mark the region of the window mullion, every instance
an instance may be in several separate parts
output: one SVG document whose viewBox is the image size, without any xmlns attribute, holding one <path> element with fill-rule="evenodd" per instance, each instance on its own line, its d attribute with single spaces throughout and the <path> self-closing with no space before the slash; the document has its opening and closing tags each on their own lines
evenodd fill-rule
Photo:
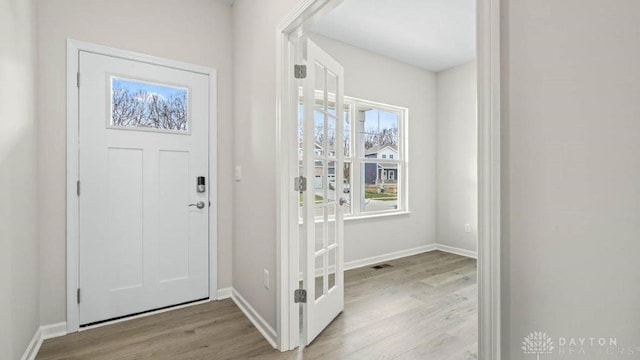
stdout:
<svg viewBox="0 0 640 360">
<path fill-rule="evenodd" d="M 353 216 L 359 216 L 361 212 L 361 202 L 360 195 L 362 192 L 360 181 L 361 175 L 361 166 L 357 154 L 360 144 L 357 128 L 357 120 L 356 116 L 358 101 L 352 101 L 350 109 L 352 149 L 350 154 L 352 161 L 352 168 L 351 200 L 352 201 L 351 208 Z"/>
</svg>

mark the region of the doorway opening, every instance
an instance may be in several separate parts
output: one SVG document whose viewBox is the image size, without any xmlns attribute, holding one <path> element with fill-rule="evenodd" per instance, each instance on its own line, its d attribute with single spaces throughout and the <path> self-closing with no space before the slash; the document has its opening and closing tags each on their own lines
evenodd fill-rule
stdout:
<svg viewBox="0 0 640 360">
<path fill-rule="evenodd" d="M 499 116 L 496 92 L 498 81 L 496 47 L 498 40 L 495 25 L 498 21 L 497 3 L 480 0 L 477 5 L 478 25 L 478 130 L 478 206 L 479 274 L 478 278 L 479 318 L 479 353 L 482 358 L 497 358 L 499 337 L 499 272 L 499 226 L 499 191 L 499 175 Z M 311 1 L 298 9 L 280 26 L 281 39 L 279 99 L 280 103 L 280 147 L 279 152 L 281 163 L 286 165 L 280 174 L 279 203 L 280 212 L 279 233 L 281 239 L 279 252 L 280 288 L 278 306 L 278 320 L 279 345 L 281 350 L 295 348 L 299 342 L 296 326 L 299 320 L 298 307 L 290 295 L 298 286 L 300 263 L 301 238 L 299 234 L 298 214 L 299 196 L 291 196 L 290 179 L 299 175 L 299 161 L 296 150 L 300 142 L 297 138 L 298 90 L 299 82 L 292 77 L 293 64 L 302 64 L 306 54 L 299 48 L 314 27 L 327 14 L 343 1 Z M 382 165 L 382 171 L 374 171 L 376 185 L 384 184 L 374 192 L 377 201 L 387 189 L 385 181 L 389 183 L 403 178 L 401 167 L 389 168 Z M 346 182 L 352 200 L 354 196 L 353 189 L 359 187 L 366 189 L 367 180 L 363 166 L 359 177 L 354 177 L 351 166 L 347 171 L 342 171 L 344 178 L 348 173 L 350 181 Z M 397 154 L 380 152 L 380 159 L 363 161 L 381 167 L 382 163 L 396 163 L 389 158 Z M 361 203 L 373 198 L 364 192 Z M 395 200 L 401 203 L 400 196 L 387 191 L 386 195 L 396 195 Z M 330 174 L 326 174 L 327 186 L 331 189 Z M 333 190 L 339 194 L 340 186 L 338 181 Z M 407 163 L 407 174 L 414 164 Z M 382 213 L 384 217 L 400 216 Z M 357 128 L 351 127 L 350 132 L 358 132 Z M 409 203 L 411 196 L 407 196 L 405 203 Z M 410 151 L 408 157 L 415 161 Z M 308 241 L 308 231 L 303 241 Z M 348 68 L 344 77 L 349 78 Z M 349 251 L 345 243 L 345 255 Z M 409 107 L 410 119 L 413 113 Z M 399 157 L 398 162 L 405 161 Z"/>
</svg>

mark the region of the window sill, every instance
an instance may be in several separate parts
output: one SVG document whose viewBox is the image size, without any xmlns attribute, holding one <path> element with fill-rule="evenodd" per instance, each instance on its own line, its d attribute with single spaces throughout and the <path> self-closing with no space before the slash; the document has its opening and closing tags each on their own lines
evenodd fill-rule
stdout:
<svg viewBox="0 0 640 360">
<path fill-rule="evenodd" d="M 396 211 L 394 212 L 387 212 L 375 213 L 364 215 L 350 216 L 352 215 L 345 215 L 343 219 L 346 222 L 361 220 L 365 220 L 377 218 L 393 217 L 398 216 L 410 215 L 413 212 L 409 211 Z M 303 226 L 303 220 L 299 218 L 298 224 Z M 314 223 L 318 223 L 322 221 L 322 219 L 316 219 Z"/>
<path fill-rule="evenodd" d="M 354 216 L 350 215 L 344 215 L 344 221 L 361 220 L 365 220 L 375 218 L 393 217 L 396 216 L 410 215 L 412 211 L 403 211 L 383 212 L 366 214 L 366 215 L 362 214 Z"/>
</svg>

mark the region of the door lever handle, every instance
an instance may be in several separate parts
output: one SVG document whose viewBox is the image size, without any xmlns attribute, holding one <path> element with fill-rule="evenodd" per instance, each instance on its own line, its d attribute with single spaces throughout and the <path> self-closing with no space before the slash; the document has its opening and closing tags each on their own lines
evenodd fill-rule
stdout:
<svg viewBox="0 0 640 360">
<path fill-rule="evenodd" d="M 194 206 L 198 208 L 198 209 L 202 209 L 206 206 L 205 205 L 204 201 L 200 201 L 194 204 L 193 203 L 188 205 L 190 207 Z"/>
</svg>

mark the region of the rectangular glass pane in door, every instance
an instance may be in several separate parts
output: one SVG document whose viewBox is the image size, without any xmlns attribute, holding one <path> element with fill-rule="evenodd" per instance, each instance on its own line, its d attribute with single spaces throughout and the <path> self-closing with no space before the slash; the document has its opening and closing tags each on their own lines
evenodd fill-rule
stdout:
<svg viewBox="0 0 640 360">
<path fill-rule="evenodd" d="M 320 299 L 324 294 L 325 277 L 324 274 L 324 255 L 322 254 L 315 257 L 315 283 L 314 281 L 315 291 L 314 300 L 316 301 Z"/>
<path fill-rule="evenodd" d="M 328 253 L 328 265 L 327 288 L 327 292 L 329 292 L 335 287 L 336 283 L 336 256 L 337 252 L 335 248 L 331 248 Z"/>
<path fill-rule="evenodd" d="M 189 122 L 188 95 L 190 91 L 186 88 L 111 76 L 110 80 L 111 94 L 111 113 L 109 127 L 118 128 L 125 128 L 139 130 L 157 130 L 179 132 L 189 132 Z"/>
<path fill-rule="evenodd" d="M 336 75 L 331 72 L 332 71 L 327 70 L 326 76 L 327 94 L 328 103 L 335 103 L 335 99 L 337 90 L 337 80 Z M 327 110 L 331 115 L 336 116 L 336 110 L 335 106 L 329 106 Z"/>
<path fill-rule="evenodd" d="M 316 252 L 321 251 L 324 247 L 325 236 L 326 236 L 324 219 L 325 215 L 325 209 L 322 207 L 316 207 L 316 214 L 319 215 L 315 218 L 322 221 L 314 220 L 315 236 L 315 244 L 314 251 Z"/>
<path fill-rule="evenodd" d="M 326 77 L 325 73 L 326 69 L 323 65 L 319 63 L 315 63 L 315 93 L 324 95 L 326 92 L 325 81 Z M 319 105 L 319 109 L 323 111 L 327 111 L 326 110 L 325 96 L 321 96 L 319 99 L 321 100 Z M 317 98 L 315 103 L 318 103 Z"/>
</svg>

